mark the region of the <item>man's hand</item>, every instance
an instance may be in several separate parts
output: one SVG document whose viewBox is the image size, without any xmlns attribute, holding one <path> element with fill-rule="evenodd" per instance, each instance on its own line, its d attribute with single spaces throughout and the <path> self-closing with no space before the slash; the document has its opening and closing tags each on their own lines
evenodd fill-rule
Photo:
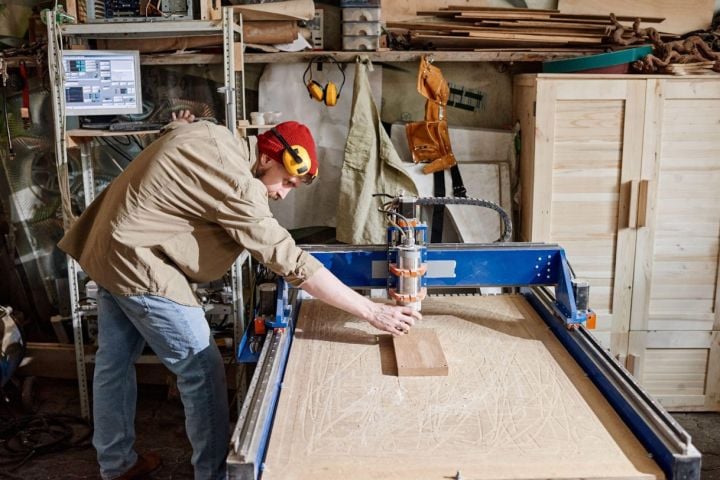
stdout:
<svg viewBox="0 0 720 480">
<path fill-rule="evenodd" d="M 388 332 L 396 336 L 402 335 L 408 332 L 415 322 L 421 320 L 421 314 L 408 307 L 403 307 L 373 302 L 368 298 L 362 296 L 346 286 L 327 269 L 322 268 L 303 283 L 301 287 L 316 298 L 358 317 L 366 321 L 379 330 Z"/>
<path fill-rule="evenodd" d="M 178 112 L 172 112 L 172 120 L 175 121 L 187 123 L 191 123 L 195 121 L 195 117 L 190 110 L 181 110 Z"/>
<path fill-rule="evenodd" d="M 408 307 L 404 307 L 385 304 L 374 304 L 376 308 L 367 320 L 371 325 L 380 330 L 388 332 L 395 336 L 399 336 L 408 333 L 411 327 L 418 321 L 422 319 L 421 313 Z"/>
</svg>

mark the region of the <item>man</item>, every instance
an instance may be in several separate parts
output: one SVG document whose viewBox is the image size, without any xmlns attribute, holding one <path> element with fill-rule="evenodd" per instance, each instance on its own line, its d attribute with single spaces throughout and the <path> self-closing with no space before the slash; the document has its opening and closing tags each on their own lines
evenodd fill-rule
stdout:
<svg viewBox="0 0 720 480">
<path fill-rule="evenodd" d="M 310 255 L 297 247 L 287 231 L 276 222 L 268 208 L 268 198 L 279 200 L 303 183 L 309 183 L 319 172 L 314 140 L 307 127 L 295 122 L 283 122 L 272 131 L 244 139 L 234 139 L 227 128 L 207 122 L 192 123 L 194 117 L 183 111 L 155 142 L 148 146 L 92 203 L 59 243 L 60 248 L 78 260 L 86 273 L 98 283 L 98 340 L 93 387 L 94 443 L 103 479 L 135 479 L 160 466 L 158 454 L 139 455 L 134 451 L 136 388 L 134 363 L 147 342 L 162 362 L 175 374 L 186 414 L 186 429 L 193 448 L 192 462 L 196 479 L 225 479 L 225 461 L 229 439 L 229 417 L 226 386 L 222 359 L 189 282 L 203 282 L 222 277 L 243 249 L 295 286 L 300 286 L 313 296 L 365 320 L 378 329 L 396 335 L 405 334 L 421 315 L 407 308 L 377 304 L 349 289 Z"/>
</svg>

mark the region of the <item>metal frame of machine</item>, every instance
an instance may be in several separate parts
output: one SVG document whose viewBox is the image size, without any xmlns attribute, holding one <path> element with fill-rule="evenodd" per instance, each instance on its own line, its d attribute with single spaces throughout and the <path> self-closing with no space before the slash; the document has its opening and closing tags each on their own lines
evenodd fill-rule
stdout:
<svg viewBox="0 0 720 480">
<path fill-rule="evenodd" d="M 578 309 L 570 266 L 561 247 L 547 244 L 434 244 L 425 246 L 426 273 L 423 284 L 427 289 L 444 288 L 516 287 L 526 298 L 652 456 L 669 479 L 700 479 L 701 453 L 692 445 L 690 437 L 674 419 L 635 382 L 627 371 L 602 347 L 583 325 L 593 315 L 590 310 Z M 240 344 L 238 356 L 241 361 L 258 362 L 231 441 L 231 449 L 228 459 L 228 472 L 231 479 L 258 479 L 262 473 L 262 464 L 267 448 L 300 301 L 283 280 L 279 280 L 275 312 L 267 321 L 262 348 L 250 348 L 254 334 L 252 323 Z M 388 275 L 388 266 L 397 262 L 397 251 L 384 245 L 370 246 L 309 246 L 304 248 L 349 286 L 358 289 L 387 288 L 395 285 L 393 275 Z"/>
</svg>

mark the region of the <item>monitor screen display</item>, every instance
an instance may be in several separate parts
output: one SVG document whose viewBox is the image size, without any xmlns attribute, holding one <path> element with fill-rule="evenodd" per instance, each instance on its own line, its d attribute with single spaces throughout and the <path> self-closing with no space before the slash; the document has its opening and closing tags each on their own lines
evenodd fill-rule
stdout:
<svg viewBox="0 0 720 480">
<path fill-rule="evenodd" d="M 138 114 L 142 112 L 139 51 L 98 51 L 64 50 L 63 54 L 65 105 L 65 114 L 69 116 Z"/>
</svg>

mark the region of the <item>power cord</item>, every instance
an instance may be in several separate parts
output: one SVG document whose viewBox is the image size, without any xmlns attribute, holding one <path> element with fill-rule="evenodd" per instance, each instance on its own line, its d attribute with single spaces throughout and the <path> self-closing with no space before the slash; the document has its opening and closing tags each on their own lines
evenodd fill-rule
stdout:
<svg viewBox="0 0 720 480">
<path fill-rule="evenodd" d="M 59 452 L 74 448 L 84 448 L 90 446 L 89 439 L 93 430 L 85 419 L 71 415 L 59 414 L 38 414 L 20 417 L 16 417 L 12 415 L 0 417 L 0 473 L 0 478 L 23 478 L 12 474 L 32 458 L 45 454 Z"/>
</svg>

